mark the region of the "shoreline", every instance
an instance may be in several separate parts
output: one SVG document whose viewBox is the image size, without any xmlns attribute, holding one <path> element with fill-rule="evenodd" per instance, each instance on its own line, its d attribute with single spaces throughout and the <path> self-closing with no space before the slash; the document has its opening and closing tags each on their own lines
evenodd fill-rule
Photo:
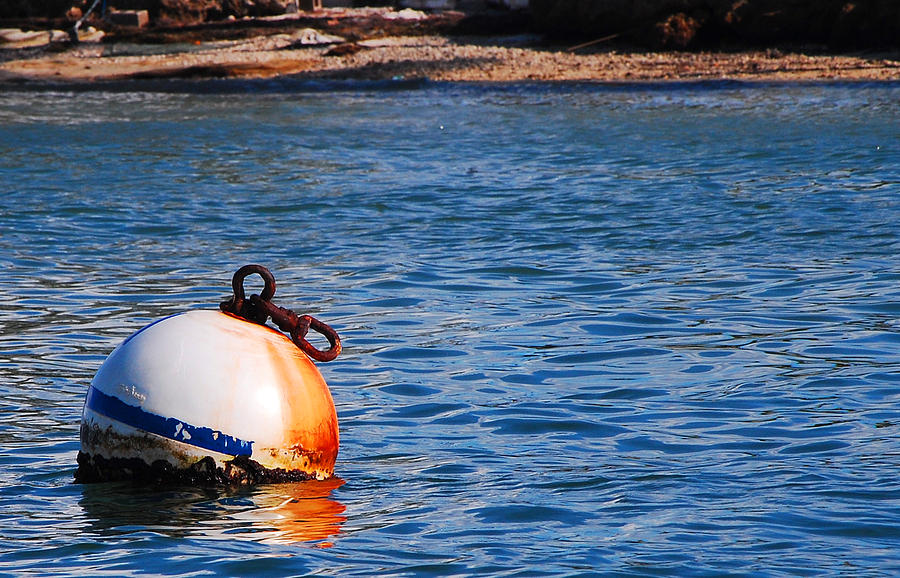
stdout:
<svg viewBox="0 0 900 578">
<path fill-rule="evenodd" d="M 711 52 L 649 51 L 599 43 L 579 50 L 564 46 L 547 46 L 543 37 L 529 33 L 484 35 L 449 34 L 442 26 L 424 27 L 421 18 L 405 22 L 390 22 L 393 28 L 379 27 L 379 22 L 360 25 L 359 14 L 341 12 L 306 18 L 268 20 L 262 23 L 268 28 L 247 28 L 255 23 L 238 23 L 233 30 L 214 28 L 216 37 L 203 36 L 204 28 L 169 31 L 162 42 L 149 43 L 138 34 L 110 34 L 103 42 L 59 43 L 44 46 L 0 49 L 0 86 L 85 85 L 134 80 L 278 79 L 320 81 L 414 81 L 500 83 L 584 82 L 620 83 L 716 81 L 772 82 L 835 81 L 843 82 L 900 81 L 900 52 L 833 54 L 770 48 Z"/>
</svg>

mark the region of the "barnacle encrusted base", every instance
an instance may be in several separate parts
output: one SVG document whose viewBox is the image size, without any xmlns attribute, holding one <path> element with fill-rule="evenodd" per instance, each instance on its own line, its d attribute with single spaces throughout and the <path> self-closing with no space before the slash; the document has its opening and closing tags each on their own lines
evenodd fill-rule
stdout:
<svg viewBox="0 0 900 578">
<path fill-rule="evenodd" d="M 225 462 L 223 466 L 218 466 L 211 455 L 200 459 L 186 468 L 177 468 L 165 460 L 157 460 L 149 464 L 140 458 L 108 458 L 98 455 L 90 455 L 80 450 L 77 457 L 78 468 L 75 473 L 75 482 L 80 483 L 90 483 L 116 481 L 130 481 L 149 484 L 205 486 L 247 486 L 259 484 L 295 482 L 316 479 L 311 474 L 298 470 L 270 469 L 247 457 L 239 456 Z"/>
</svg>

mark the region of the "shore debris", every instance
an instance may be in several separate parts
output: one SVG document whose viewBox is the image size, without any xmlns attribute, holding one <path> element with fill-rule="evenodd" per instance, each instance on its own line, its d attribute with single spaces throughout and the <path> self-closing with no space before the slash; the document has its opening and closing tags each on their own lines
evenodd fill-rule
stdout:
<svg viewBox="0 0 900 578">
<path fill-rule="evenodd" d="M 51 30 L 26 31 L 12 28 L 2 28 L 0 32 L 0 49 L 15 50 L 19 49 L 44 47 L 53 44 L 70 42 L 72 38 L 69 32 L 57 29 Z M 78 42 L 91 43 L 101 42 L 105 35 L 104 31 L 91 27 L 82 30 L 78 30 L 77 35 Z"/>
</svg>

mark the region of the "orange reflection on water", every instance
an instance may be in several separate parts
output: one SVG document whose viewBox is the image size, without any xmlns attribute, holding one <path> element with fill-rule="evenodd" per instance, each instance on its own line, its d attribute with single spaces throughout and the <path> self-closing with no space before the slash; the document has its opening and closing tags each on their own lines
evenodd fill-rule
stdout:
<svg viewBox="0 0 900 578">
<path fill-rule="evenodd" d="M 331 492 L 345 483 L 342 479 L 334 477 L 323 481 L 312 480 L 298 483 L 271 485 L 265 486 L 265 493 L 254 494 L 253 501 L 258 507 L 236 514 L 232 514 L 232 518 L 251 523 L 254 528 L 253 538 L 263 542 L 283 544 L 323 540 L 340 533 L 342 524 L 347 520 L 342 514 L 347 509 L 344 505 L 330 497 Z M 316 545 L 322 547 L 331 547 L 331 543 L 323 542 Z"/>
</svg>

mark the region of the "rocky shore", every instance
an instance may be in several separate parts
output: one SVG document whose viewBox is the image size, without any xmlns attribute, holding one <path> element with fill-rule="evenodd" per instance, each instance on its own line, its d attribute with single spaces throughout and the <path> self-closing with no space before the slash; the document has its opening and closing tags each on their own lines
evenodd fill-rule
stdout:
<svg viewBox="0 0 900 578">
<path fill-rule="evenodd" d="M 816 46 L 678 51 L 653 50 L 637 44 L 537 32 L 530 23 L 496 14 L 475 18 L 461 11 L 427 12 L 381 8 L 333 9 L 265 17 L 254 17 L 167 27 L 155 26 L 142 29 L 109 27 L 91 32 L 85 26 L 83 42 L 76 43 L 49 32 L 45 44 L 7 42 L 0 50 L 0 80 L 4 85 L 78 83 L 149 79 L 268 78 L 388 80 L 392 79 L 491 82 L 540 81 L 599 81 L 610 82 L 732 79 L 754 81 L 821 80 L 870 81 L 900 80 L 900 53 L 893 49 L 839 54 Z"/>
</svg>

